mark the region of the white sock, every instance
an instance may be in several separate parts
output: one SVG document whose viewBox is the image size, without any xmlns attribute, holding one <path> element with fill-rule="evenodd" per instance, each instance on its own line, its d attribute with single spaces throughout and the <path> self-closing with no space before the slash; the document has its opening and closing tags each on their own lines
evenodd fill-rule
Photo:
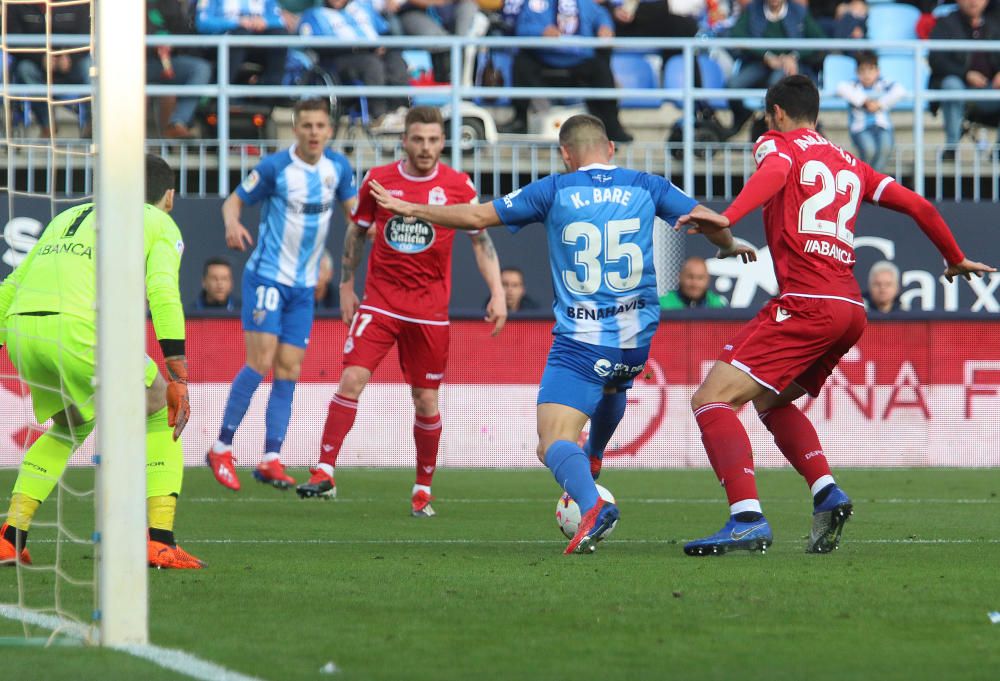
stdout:
<svg viewBox="0 0 1000 681">
<path fill-rule="evenodd" d="M 746 499 L 730 505 L 731 515 L 744 512 L 753 512 L 762 513 L 762 509 L 758 499 Z"/>
<path fill-rule="evenodd" d="M 317 469 L 322 471 L 328 475 L 332 478 L 334 477 L 334 467 L 329 464 L 325 463 L 318 463 L 316 467 Z"/>
<path fill-rule="evenodd" d="M 280 460 L 280 454 L 273 452 L 268 452 L 270 453 L 265 453 L 262 459 L 262 463 L 268 463 L 276 460 Z"/>
<path fill-rule="evenodd" d="M 835 484 L 835 478 L 831 475 L 824 475 L 815 481 L 811 487 L 811 492 L 814 497 L 824 488 L 831 484 Z"/>
<path fill-rule="evenodd" d="M 431 493 L 431 486 L 415 484 L 414 485 L 411 492 L 411 496 L 415 495 L 418 491 L 422 491 L 430 495 Z"/>
<path fill-rule="evenodd" d="M 212 447 L 212 452 L 216 454 L 227 453 L 231 452 L 232 448 L 232 444 L 226 444 L 220 440 L 216 440 Z"/>
</svg>

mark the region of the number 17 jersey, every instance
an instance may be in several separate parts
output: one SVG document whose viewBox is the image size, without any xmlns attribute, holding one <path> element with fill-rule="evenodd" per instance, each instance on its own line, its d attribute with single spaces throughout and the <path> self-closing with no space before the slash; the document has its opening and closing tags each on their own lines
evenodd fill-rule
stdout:
<svg viewBox="0 0 1000 681">
<path fill-rule="evenodd" d="M 790 164 L 790 170 L 786 184 L 762 206 L 765 231 L 781 295 L 843 299 L 863 305 L 860 289 L 853 273 L 855 261 L 854 244 L 855 221 L 861 200 L 876 203 L 884 189 L 894 179 L 880 173 L 812 130 L 804 128 L 789 132 L 770 131 L 758 139 L 754 148 L 755 161 L 759 169 L 765 164 Z"/>
</svg>

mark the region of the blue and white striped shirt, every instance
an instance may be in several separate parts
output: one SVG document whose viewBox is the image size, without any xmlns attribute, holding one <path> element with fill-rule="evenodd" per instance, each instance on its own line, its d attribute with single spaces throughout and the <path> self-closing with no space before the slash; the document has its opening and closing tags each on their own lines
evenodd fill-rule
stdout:
<svg viewBox="0 0 1000 681">
<path fill-rule="evenodd" d="M 325 242 L 335 201 L 342 202 L 357 196 L 354 172 L 343 155 L 327 149 L 316 165 L 310 165 L 297 156 L 294 145 L 288 149 L 266 156 L 236 189 L 236 193 L 245 204 L 252 205 L 263 200 L 258 242 L 246 266 L 259 276 L 287 286 L 314 287 L 317 281 L 320 255 Z"/>
</svg>

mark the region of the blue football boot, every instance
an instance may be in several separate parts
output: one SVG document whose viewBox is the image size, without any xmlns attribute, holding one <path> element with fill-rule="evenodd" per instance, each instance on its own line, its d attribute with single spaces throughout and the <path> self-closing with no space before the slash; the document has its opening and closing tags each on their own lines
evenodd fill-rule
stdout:
<svg viewBox="0 0 1000 681">
<path fill-rule="evenodd" d="M 836 484 L 832 483 L 826 488 L 829 492 L 821 503 L 815 505 L 812 524 L 807 552 L 814 553 L 829 553 L 838 548 L 841 535 L 845 524 L 853 513 L 853 505 L 849 497 Z"/>
<path fill-rule="evenodd" d="M 684 547 L 684 551 L 687 555 L 694 556 L 721 555 L 734 550 L 740 550 L 759 551 L 764 554 L 773 541 L 773 536 L 768 521 L 763 517 L 751 522 L 741 522 L 731 517 L 718 533 L 687 543 Z"/>
</svg>

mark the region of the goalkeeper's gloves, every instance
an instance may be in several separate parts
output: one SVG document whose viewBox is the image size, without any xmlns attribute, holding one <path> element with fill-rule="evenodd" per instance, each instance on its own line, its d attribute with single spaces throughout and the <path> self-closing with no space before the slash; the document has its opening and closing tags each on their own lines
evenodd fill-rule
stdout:
<svg viewBox="0 0 1000 681">
<path fill-rule="evenodd" d="M 173 440 L 178 440 L 190 417 L 190 406 L 188 390 L 188 377 L 186 360 L 184 356 L 166 358 L 165 363 L 169 378 L 167 389 L 168 425 L 174 427 Z"/>
</svg>

